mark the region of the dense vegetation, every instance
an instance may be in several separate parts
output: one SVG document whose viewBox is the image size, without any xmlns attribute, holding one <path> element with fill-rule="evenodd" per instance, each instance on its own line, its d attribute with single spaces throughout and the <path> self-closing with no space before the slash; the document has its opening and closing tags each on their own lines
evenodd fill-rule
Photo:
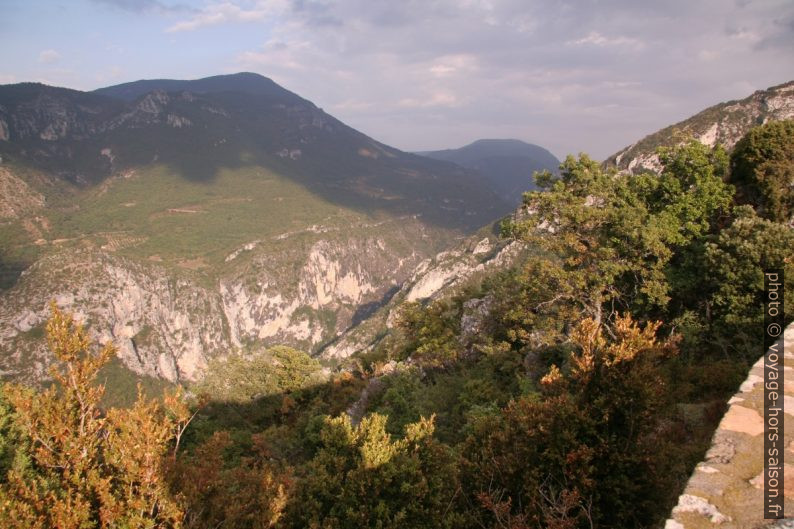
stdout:
<svg viewBox="0 0 794 529">
<path fill-rule="evenodd" d="M 559 175 L 538 174 L 539 191 L 525 194 L 523 212 L 502 224 L 503 237 L 526 241 L 530 256 L 513 268 L 493 274 L 451 297 L 427 304 L 405 304 L 394 332 L 347 368 L 331 374 L 304 353 L 288 348 L 248 349 L 212 366 L 209 377 L 190 390 L 199 398 L 168 395 L 160 402 L 141 398 L 129 409 L 99 409 L 103 388 L 93 379 L 112 351 L 92 352 L 82 329 L 55 309 L 48 331 L 51 347 L 62 364 L 53 374 L 56 384 L 42 394 L 7 384 L 0 405 L 0 525 L 17 527 L 380 528 L 505 528 L 654 527 L 665 518 L 695 463 L 701 460 L 727 399 L 745 376 L 747 366 L 761 354 L 761 295 L 764 268 L 786 268 L 787 286 L 794 280 L 794 233 L 787 225 L 791 200 L 792 151 L 792 126 L 771 123 L 751 132 L 731 156 L 693 141 L 660 151 L 662 173 L 628 176 L 605 169 L 585 156 L 566 158 Z M 783 186 L 775 191 L 764 182 L 772 179 Z"/>
</svg>

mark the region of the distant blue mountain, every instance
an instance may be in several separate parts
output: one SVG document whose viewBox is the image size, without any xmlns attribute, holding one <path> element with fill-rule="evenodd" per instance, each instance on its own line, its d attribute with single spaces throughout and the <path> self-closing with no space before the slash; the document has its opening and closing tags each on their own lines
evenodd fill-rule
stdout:
<svg viewBox="0 0 794 529">
<path fill-rule="evenodd" d="M 417 154 L 439 160 L 449 161 L 466 168 L 477 170 L 498 196 L 517 206 L 521 201 L 522 193 L 536 188 L 532 176 L 535 171 L 549 170 L 556 173 L 560 162 L 553 154 L 543 147 L 514 139 L 481 139 L 461 148 L 435 151 L 418 152 Z"/>
</svg>

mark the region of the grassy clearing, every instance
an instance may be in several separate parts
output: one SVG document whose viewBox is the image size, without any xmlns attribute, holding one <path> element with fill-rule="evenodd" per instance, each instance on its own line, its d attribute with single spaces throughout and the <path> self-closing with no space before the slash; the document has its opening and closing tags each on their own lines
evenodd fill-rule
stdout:
<svg viewBox="0 0 794 529">
<path fill-rule="evenodd" d="M 259 167 L 221 170 L 212 182 L 191 181 L 173 173 L 163 166 L 156 166 L 92 191 L 79 201 L 79 209 L 58 212 L 53 215 L 53 238 L 72 240 L 87 234 L 103 236 L 100 242 L 134 239 L 135 244 L 123 245 L 118 250 L 128 256 L 160 259 L 165 263 L 194 265 L 199 258 L 208 266 L 218 265 L 233 251 L 245 243 L 258 239 L 272 239 L 282 234 L 303 229 L 314 224 L 344 225 L 360 216 L 323 200 L 293 181 Z"/>
</svg>

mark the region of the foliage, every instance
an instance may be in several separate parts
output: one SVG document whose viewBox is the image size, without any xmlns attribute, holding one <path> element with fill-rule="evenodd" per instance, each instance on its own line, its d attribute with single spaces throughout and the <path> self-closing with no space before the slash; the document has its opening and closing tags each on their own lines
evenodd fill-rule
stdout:
<svg viewBox="0 0 794 529">
<path fill-rule="evenodd" d="M 579 306 L 583 314 L 600 322 L 605 305 L 609 308 L 608 318 L 613 318 L 616 307 L 640 313 L 665 309 L 670 300 L 671 290 L 668 274 L 674 254 L 714 228 L 731 203 L 732 191 L 720 178 L 726 167 L 726 155 L 720 148 L 712 151 L 698 142 L 692 141 L 674 149 L 662 149 L 659 155 L 665 169 L 659 174 L 627 175 L 604 169 L 584 154 L 578 160 L 569 156 L 563 164 L 559 178 L 547 172 L 536 176 L 541 191 L 525 194 L 526 218 L 506 227 L 506 235 L 521 238 L 540 247 L 553 256 L 542 265 L 547 275 L 554 274 L 557 282 L 566 286 L 556 289 L 555 301 L 572 302 Z"/>
<path fill-rule="evenodd" d="M 276 471 L 268 461 L 270 454 L 262 441 L 256 442 L 253 454 L 245 458 L 236 465 L 228 465 L 224 453 L 234 441 L 226 431 L 217 431 L 190 454 L 180 459 L 174 471 L 173 486 L 184 496 L 185 512 L 185 528 L 254 528 L 261 529 L 275 527 L 283 513 L 291 483 L 287 475 Z"/>
<path fill-rule="evenodd" d="M 544 398 L 529 396 L 512 401 L 498 416 L 491 415 L 477 421 L 462 450 L 466 457 L 463 481 L 469 495 L 477 499 L 485 510 L 479 516 L 481 525 L 497 527 L 573 527 L 592 526 L 629 527 L 648 526 L 667 506 L 666 500 L 675 496 L 675 482 L 683 477 L 677 433 L 666 427 L 660 410 L 668 409 L 670 394 L 658 368 L 659 363 L 676 352 L 672 342 L 658 343 L 655 336 L 659 324 L 649 324 L 642 328 L 627 316 L 615 319 L 615 340 L 604 336 L 602 327 L 591 319 L 583 321 L 575 331 L 573 339 L 578 348 L 564 373 L 554 365 L 543 379 Z"/>
<path fill-rule="evenodd" d="M 439 301 L 431 304 L 426 308 L 417 303 L 406 303 L 401 309 L 397 325 L 404 335 L 406 340 L 405 349 L 410 352 L 412 358 L 423 365 L 435 367 L 439 367 L 455 361 L 459 356 L 462 348 L 458 339 L 459 331 L 459 320 L 456 316 L 455 308 L 448 301 Z"/>
<path fill-rule="evenodd" d="M 788 223 L 794 213 L 794 192 L 792 188 L 794 181 L 794 120 L 773 121 L 754 128 L 737 143 L 731 157 L 731 180 L 737 187 L 739 199 L 742 203 L 753 205 L 763 217 L 776 222 Z"/>
<path fill-rule="evenodd" d="M 488 355 L 473 361 L 460 362 L 443 370 L 427 373 L 418 368 L 411 368 L 381 379 L 384 387 L 381 392 L 372 396 L 367 406 L 370 411 L 387 416 L 387 431 L 393 435 L 400 435 L 408 424 L 418 421 L 422 416 L 435 416 L 435 434 L 438 439 L 453 445 L 464 438 L 469 417 L 473 414 L 489 413 L 505 405 L 513 397 L 521 393 L 523 384 L 527 381 L 520 357 L 513 352 L 502 352 Z"/>
<path fill-rule="evenodd" d="M 790 291 L 794 284 L 794 231 L 787 227 L 758 217 L 751 211 L 741 209 L 739 216 L 713 240 L 706 244 L 705 258 L 708 282 L 714 293 L 711 299 L 710 314 L 722 343 L 728 348 L 734 349 L 746 342 L 758 342 L 758 330 L 763 318 L 761 307 L 763 302 L 764 270 L 783 269 L 786 280 L 784 288 Z M 783 314 L 787 322 L 794 318 L 794 312 L 791 301 L 787 299 Z"/>
<path fill-rule="evenodd" d="M 141 396 L 131 409 L 112 409 L 104 416 L 98 406 L 104 390 L 104 385 L 94 385 L 97 372 L 116 352 L 110 343 L 94 355 L 85 330 L 68 315 L 61 313 L 53 303 L 52 317 L 47 326 L 48 343 L 62 367 L 50 370 L 56 384 L 39 393 L 20 386 L 10 385 L 6 387 L 8 399 L 16 411 L 19 426 L 31 442 L 32 471 L 26 474 L 12 468 L 0 492 L 0 518 L 4 526 L 40 528 L 135 527 L 177 527 L 181 522 L 182 512 L 177 500 L 168 491 L 164 476 L 165 467 L 172 442 L 184 427 L 188 419 L 183 413 L 169 414 L 155 401 L 147 401 Z"/>
<path fill-rule="evenodd" d="M 199 393 L 204 393 L 214 400 L 229 402 L 245 402 L 259 397 L 278 395 L 284 392 L 296 391 L 313 383 L 317 384 L 322 380 L 320 363 L 303 352 L 286 346 L 276 346 L 265 350 L 255 351 L 248 354 L 241 353 L 233 354 L 226 358 L 211 360 L 207 370 L 207 374 L 194 389 Z"/>
<path fill-rule="evenodd" d="M 24 474 L 29 471 L 30 465 L 30 441 L 20 426 L 14 409 L 6 395 L 5 384 L 0 383 L 0 483 L 5 482 L 8 472 L 13 469 L 20 474 Z"/>
<path fill-rule="evenodd" d="M 287 524 L 296 527 L 351 528 L 369 527 L 376 528 L 426 528 L 459 527 L 460 516 L 450 509 L 457 491 L 457 482 L 454 460 L 448 449 L 433 439 L 433 418 L 421 420 L 406 427 L 404 439 L 393 440 L 386 430 L 386 416 L 375 414 L 364 418 L 359 425 L 353 426 L 348 416 L 325 419 L 320 434 L 320 445 L 315 455 L 305 469 L 287 513 Z"/>
</svg>

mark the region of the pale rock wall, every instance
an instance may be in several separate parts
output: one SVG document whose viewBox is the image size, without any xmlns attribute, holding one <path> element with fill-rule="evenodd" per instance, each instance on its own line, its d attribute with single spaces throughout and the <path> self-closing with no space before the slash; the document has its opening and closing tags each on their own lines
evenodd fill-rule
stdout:
<svg viewBox="0 0 794 529">
<path fill-rule="evenodd" d="M 145 267 L 117 257 L 104 254 L 76 252 L 67 256 L 63 254 L 46 258 L 32 267 L 8 296 L 3 296 L 0 308 L 0 348 L 10 353 L 2 357 L 2 370 L 25 379 L 42 378 L 50 357 L 43 340 L 31 340 L 25 335 L 35 328 L 41 328 L 49 316 L 48 302 L 53 299 L 61 309 L 74 313 L 79 321 L 87 322 L 95 339 L 101 343 L 111 341 L 117 345 L 119 359 L 133 371 L 170 380 L 195 379 L 206 365 L 205 351 L 229 348 L 224 328 L 219 299 L 189 280 L 169 277 L 164 269 L 154 266 Z M 43 276 L 47 277 L 48 289 L 37 287 Z"/>
<path fill-rule="evenodd" d="M 423 302 L 451 295 L 455 290 L 463 285 L 476 274 L 506 266 L 513 262 L 525 247 L 521 242 L 514 241 L 502 246 L 486 237 L 483 239 L 468 239 L 456 249 L 440 253 L 433 259 L 426 259 L 419 263 L 411 277 L 405 282 L 391 300 L 366 322 L 343 333 L 337 339 L 322 350 L 319 354 L 326 359 L 343 359 L 357 353 L 370 350 L 383 335 L 383 330 L 394 328 L 403 302 Z M 476 307 L 472 306 L 465 324 L 475 327 L 482 316 L 481 311 L 487 309 L 487 303 L 477 300 L 482 303 Z"/>
<path fill-rule="evenodd" d="M 252 251 L 247 260 L 235 261 L 214 287 L 199 283 L 196 277 L 157 264 L 132 261 L 108 252 L 89 250 L 70 250 L 44 258 L 25 272 L 17 285 L 0 297 L 0 362 L 2 373 L 29 380 L 44 379 L 51 358 L 42 337 L 42 327 L 49 315 L 48 301 L 55 298 L 57 305 L 87 323 L 98 342 L 114 341 L 121 361 L 133 371 L 174 381 L 199 379 L 209 359 L 252 342 L 291 345 L 310 351 L 351 326 L 354 313 L 360 305 L 376 303 L 395 282 L 403 282 L 421 256 L 402 256 L 379 236 L 337 241 L 323 239 L 321 234 L 312 234 L 313 242 L 296 244 L 281 242 L 284 252 L 260 248 L 254 242 L 243 247 Z"/>
<path fill-rule="evenodd" d="M 671 145 L 674 140 L 673 134 L 676 130 L 692 136 L 702 143 L 711 147 L 719 144 L 729 150 L 754 126 L 774 120 L 783 120 L 794 119 L 794 81 L 780 86 L 757 92 L 744 100 L 717 105 L 698 114 L 689 119 L 653 134 L 613 155 L 609 161 L 620 169 L 634 174 L 646 170 L 657 172 L 661 170 L 661 164 L 654 150 L 659 145 Z"/>
</svg>

